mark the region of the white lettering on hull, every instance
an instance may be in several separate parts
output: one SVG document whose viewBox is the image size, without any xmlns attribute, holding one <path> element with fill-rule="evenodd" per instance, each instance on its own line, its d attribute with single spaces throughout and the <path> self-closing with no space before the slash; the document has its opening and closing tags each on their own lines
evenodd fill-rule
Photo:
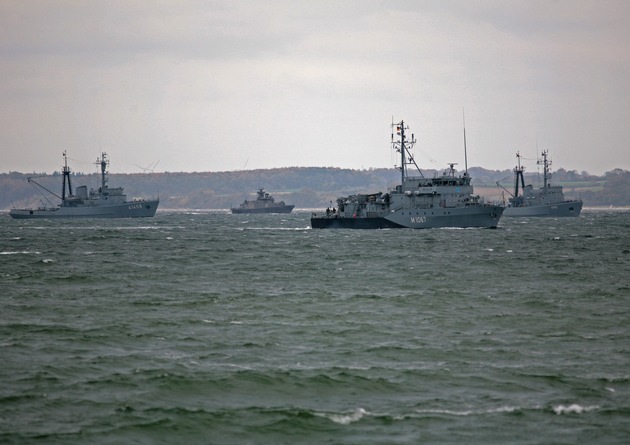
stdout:
<svg viewBox="0 0 630 445">
<path fill-rule="evenodd" d="M 422 216 L 413 216 L 410 218 L 410 222 L 413 224 L 425 224 L 426 222 L 426 217 Z"/>
</svg>

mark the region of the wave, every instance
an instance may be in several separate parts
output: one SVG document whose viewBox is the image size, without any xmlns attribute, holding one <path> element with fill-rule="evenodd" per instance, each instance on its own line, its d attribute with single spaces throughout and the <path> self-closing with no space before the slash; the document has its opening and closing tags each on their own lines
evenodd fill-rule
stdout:
<svg viewBox="0 0 630 445">
<path fill-rule="evenodd" d="M 570 405 L 557 405 L 552 408 L 554 413 L 559 415 L 566 414 L 580 414 L 585 413 L 596 410 L 600 408 L 598 405 L 584 406 L 575 403 Z"/>
<path fill-rule="evenodd" d="M 364 417 L 371 414 L 366 410 L 360 407 L 349 413 L 334 413 L 316 412 L 312 413 L 316 416 L 326 418 L 335 423 L 343 425 L 348 425 L 352 423 L 360 421 Z"/>
</svg>

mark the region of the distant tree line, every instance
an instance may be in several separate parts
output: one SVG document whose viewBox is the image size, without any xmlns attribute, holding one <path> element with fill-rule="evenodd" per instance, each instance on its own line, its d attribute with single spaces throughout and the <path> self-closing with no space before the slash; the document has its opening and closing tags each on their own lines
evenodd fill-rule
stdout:
<svg viewBox="0 0 630 445">
<path fill-rule="evenodd" d="M 123 186 L 128 198 L 160 196 L 162 209 L 181 209 L 186 208 L 209 209 L 225 209 L 239 205 L 244 199 L 254 199 L 257 188 L 264 188 L 278 200 L 294 204 L 299 208 L 323 208 L 340 196 L 356 193 L 385 191 L 400 182 L 400 172 L 395 169 L 380 169 L 358 170 L 323 167 L 293 167 L 287 168 L 219 172 L 110 174 L 108 183 L 113 187 Z M 568 198 L 582 197 L 586 206 L 630 206 L 630 171 L 617 169 L 600 176 L 591 175 L 586 172 L 559 170 L 552 172 L 552 183 L 563 185 Z M 57 204 L 59 200 L 32 186 L 26 178 L 33 176 L 43 186 L 60 195 L 62 184 L 60 171 L 49 174 L 28 174 L 12 172 L 0 174 L 0 209 L 8 209 L 12 207 L 36 207 L 47 202 L 45 196 Z M 513 185 L 513 172 L 509 170 L 487 170 L 480 167 L 472 167 L 469 172 L 479 193 L 497 196 L 503 192 L 495 183 L 499 182 L 509 191 Z M 100 177 L 95 173 L 86 174 L 78 172 L 71 175 L 73 188 L 83 184 L 96 189 L 100 184 Z M 538 187 L 543 183 L 537 172 L 525 173 L 526 182 Z M 422 171 L 426 178 L 442 172 L 433 170 Z"/>
</svg>

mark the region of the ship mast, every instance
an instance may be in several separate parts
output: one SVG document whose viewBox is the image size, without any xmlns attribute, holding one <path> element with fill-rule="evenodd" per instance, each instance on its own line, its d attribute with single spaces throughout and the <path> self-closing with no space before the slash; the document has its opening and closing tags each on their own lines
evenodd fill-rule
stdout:
<svg viewBox="0 0 630 445">
<path fill-rule="evenodd" d="M 408 175 L 407 166 L 413 164 L 422 177 L 424 177 L 420 169 L 416 163 L 410 151 L 416 141 L 413 133 L 410 142 L 406 140 L 405 130 L 410 128 L 405 126 L 404 121 L 400 121 L 399 123 L 392 123 L 392 146 L 396 151 L 400 152 L 401 159 L 401 163 L 399 168 L 401 172 L 401 184 L 403 184 Z M 393 131 L 395 127 L 396 133 L 399 137 L 399 139 L 395 141 Z"/>
<path fill-rule="evenodd" d="M 405 141 L 405 132 L 404 121 L 401 121 L 399 127 L 397 127 L 397 132 L 400 136 L 400 141 L 401 163 L 401 184 L 403 184 L 406 176 L 407 176 L 407 171 L 405 151 L 406 150 Z"/>
<path fill-rule="evenodd" d="M 519 178 L 523 191 L 525 186 L 523 173 L 524 171 L 524 167 L 521 167 L 521 165 L 520 161 L 521 157 L 520 152 L 517 151 L 516 155 L 517 159 L 517 166 L 514 170 L 515 174 L 515 187 L 514 198 L 518 198 L 519 182 Z"/>
<path fill-rule="evenodd" d="M 551 180 L 551 175 L 549 171 L 549 168 L 551 164 L 551 162 L 548 158 L 548 151 L 544 150 L 542 153 L 543 160 L 538 159 L 537 162 L 538 165 L 543 165 L 543 179 L 544 181 L 543 188 L 546 188 L 550 186 L 550 183 L 547 182 Z"/>
<path fill-rule="evenodd" d="M 62 171 L 63 175 L 62 194 L 61 199 L 65 201 L 66 182 L 67 180 L 68 192 L 68 197 L 72 196 L 72 192 L 70 176 L 70 168 L 68 167 L 66 151 L 63 152 L 64 161 L 64 165 Z"/>
<path fill-rule="evenodd" d="M 100 166 L 101 174 L 101 191 L 105 192 L 107 179 L 106 176 L 107 171 L 107 166 L 109 162 L 107 159 L 107 154 L 104 152 L 102 152 L 101 157 L 96 160 L 95 165 Z"/>
</svg>

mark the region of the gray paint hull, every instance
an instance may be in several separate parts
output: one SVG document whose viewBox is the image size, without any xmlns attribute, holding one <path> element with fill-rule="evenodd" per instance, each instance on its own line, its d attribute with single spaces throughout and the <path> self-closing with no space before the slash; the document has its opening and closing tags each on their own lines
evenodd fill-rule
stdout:
<svg viewBox="0 0 630 445">
<path fill-rule="evenodd" d="M 234 214 L 259 214 L 282 213 L 291 213 L 295 205 L 285 205 L 283 206 L 264 207 L 256 208 L 232 208 L 231 211 Z"/>
<path fill-rule="evenodd" d="M 311 217 L 311 228 L 341 228 L 364 229 L 405 228 L 419 229 L 440 228 L 496 228 L 505 208 L 498 206 L 489 206 L 480 206 L 446 209 L 418 210 L 400 210 L 383 217 L 363 217 L 315 216 Z"/>
<path fill-rule="evenodd" d="M 72 218 L 124 218 L 147 217 L 154 217 L 160 200 L 151 200 L 149 201 L 137 201 L 105 206 L 63 207 L 59 207 L 47 209 L 11 209 L 10 216 L 17 219 L 37 219 Z"/>
<path fill-rule="evenodd" d="M 582 201 L 566 201 L 553 204 L 546 205 L 519 207 L 506 207 L 503 215 L 507 217 L 579 217 L 583 205 Z"/>
</svg>

